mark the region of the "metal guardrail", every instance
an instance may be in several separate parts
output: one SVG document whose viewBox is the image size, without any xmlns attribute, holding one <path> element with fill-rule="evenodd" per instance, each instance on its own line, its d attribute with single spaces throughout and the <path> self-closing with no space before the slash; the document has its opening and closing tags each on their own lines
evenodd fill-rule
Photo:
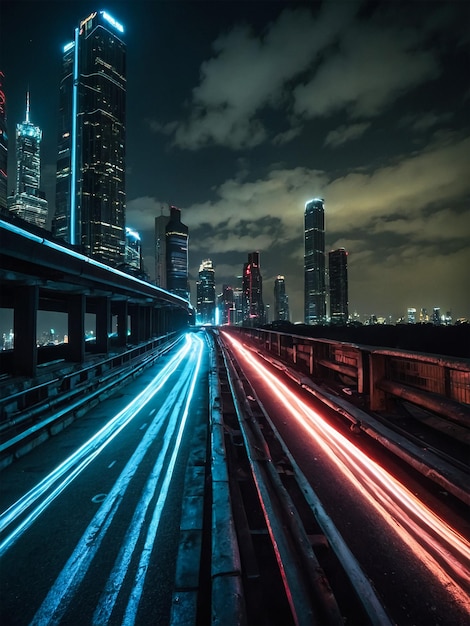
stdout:
<svg viewBox="0 0 470 626">
<path fill-rule="evenodd" d="M 243 336 L 263 351 L 292 364 L 297 369 L 317 379 L 332 379 L 339 374 L 346 384 L 354 385 L 369 410 L 376 411 L 386 410 L 392 398 L 401 398 L 470 428 L 470 359 L 448 358 L 444 356 L 368 346 L 326 339 L 312 338 L 265 329 L 236 327 L 232 326 L 223 329 Z"/>
</svg>

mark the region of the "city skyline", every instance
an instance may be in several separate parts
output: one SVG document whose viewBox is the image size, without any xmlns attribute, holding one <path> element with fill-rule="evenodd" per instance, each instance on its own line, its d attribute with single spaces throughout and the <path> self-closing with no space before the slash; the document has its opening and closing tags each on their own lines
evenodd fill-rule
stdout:
<svg viewBox="0 0 470 626">
<path fill-rule="evenodd" d="M 43 130 L 42 178 L 52 216 L 54 209 L 57 127 L 61 50 L 70 38 L 71 28 L 95 9 L 105 9 L 122 24 L 128 53 L 127 170 L 127 225 L 141 233 L 145 266 L 153 277 L 155 220 L 164 205 L 177 204 L 190 234 L 189 253 L 192 303 L 200 258 L 213 259 L 219 294 L 223 283 L 236 287 L 247 253 L 257 250 L 261 253 L 264 297 L 269 305 L 276 277 L 281 273 L 286 279 L 292 321 L 303 321 L 303 215 L 305 202 L 316 195 L 325 199 L 325 251 L 342 247 L 348 249 L 349 311 L 380 316 L 404 317 L 408 307 L 451 310 L 454 318 L 470 316 L 466 273 L 470 262 L 468 202 L 470 183 L 465 172 L 470 150 L 469 124 L 466 113 L 470 92 L 464 80 L 469 38 L 466 28 L 470 8 L 464 3 L 303 3 L 109 2 L 99 7 L 89 2 L 2 2 L 0 70 L 4 71 L 3 89 L 6 95 L 9 137 L 9 193 L 12 179 L 12 131 L 23 115 L 25 94 L 29 87 L 34 104 L 34 121 Z"/>
</svg>

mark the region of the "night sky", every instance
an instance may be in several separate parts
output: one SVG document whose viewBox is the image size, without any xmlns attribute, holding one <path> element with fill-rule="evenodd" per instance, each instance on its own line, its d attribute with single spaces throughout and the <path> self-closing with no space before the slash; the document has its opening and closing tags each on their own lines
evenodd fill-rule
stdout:
<svg viewBox="0 0 470 626">
<path fill-rule="evenodd" d="M 42 128 L 42 182 L 53 218 L 54 206 L 58 93 L 62 46 L 72 40 L 74 26 L 94 10 L 105 9 L 126 28 L 123 38 L 127 45 L 127 225 L 137 229 L 143 238 L 146 270 L 154 277 L 153 235 L 155 217 L 170 203 L 182 208 L 182 220 L 190 229 L 191 298 L 195 305 L 195 280 L 202 259 L 213 259 L 218 293 L 226 282 L 236 287 L 249 251 L 260 251 L 264 301 L 272 307 L 274 278 L 284 274 L 293 322 L 303 320 L 303 215 L 305 202 L 314 197 L 325 198 L 326 250 L 344 246 L 348 251 L 350 312 L 396 318 L 405 315 L 407 307 L 450 310 L 454 318 L 470 317 L 470 2 L 267 2 L 141 1 L 101 3 L 63 0 L 56 2 L 1 1 L 0 67 L 4 72 L 10 146 L 10 192 L 14 185 L 14 136 L 16 124 L 25 118 L 25 91 L 31 91 L 31 121 Z"/>
</svg>

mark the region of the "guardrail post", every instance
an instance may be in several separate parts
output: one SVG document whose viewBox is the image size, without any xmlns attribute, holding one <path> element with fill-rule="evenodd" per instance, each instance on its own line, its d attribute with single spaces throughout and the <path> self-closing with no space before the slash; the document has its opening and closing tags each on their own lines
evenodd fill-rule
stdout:
<svg viewBox="0 0 470 626">
<path fill-rule="evenodd" d="M 369 353 L 369 409 L 374 411 L 385 410 L 387 403 L 387 395 L 379 386 L 380 381 L 387 379 L 386 356 L 381 354 L 373 353 Z"/>
</svg>

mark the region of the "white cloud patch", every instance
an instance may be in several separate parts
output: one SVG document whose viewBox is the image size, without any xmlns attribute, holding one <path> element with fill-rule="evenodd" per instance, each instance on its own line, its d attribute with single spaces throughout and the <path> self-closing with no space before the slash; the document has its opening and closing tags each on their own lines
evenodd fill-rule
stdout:
<svg viewBox="0 0 470 626">
<path fill-rule="evenodd" d="M 332 147 L 337 147 L 347 142 L 361 137 L 370 126 L 369 122 L 352 124 L 348 126 L 344 125 L 329 132 L 325 139 L 324 145 L 328 145 Z"/>
</svg>

